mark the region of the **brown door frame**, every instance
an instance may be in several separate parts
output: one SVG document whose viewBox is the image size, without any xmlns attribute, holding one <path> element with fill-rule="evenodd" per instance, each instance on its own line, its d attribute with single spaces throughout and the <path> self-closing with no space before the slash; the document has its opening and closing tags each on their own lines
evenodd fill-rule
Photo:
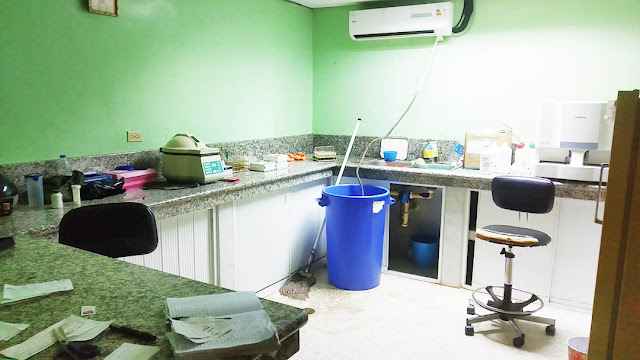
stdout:
<svg viewBox="0 0 640 360">
<path fill-rule="evenodd" d="M 595 294 L 588 356 L 590 360 L 603 359 L 640 359 L 640 109 L 639 90 L 633 91 L 622 91 L 618 94 L 612 151 L 607 189 L 604 218 Z"/>
</svg>

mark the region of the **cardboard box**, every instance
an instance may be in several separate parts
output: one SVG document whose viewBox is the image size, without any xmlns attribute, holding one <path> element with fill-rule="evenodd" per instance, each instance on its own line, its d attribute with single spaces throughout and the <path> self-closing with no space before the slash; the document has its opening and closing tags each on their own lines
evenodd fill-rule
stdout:
<svg viewBox="0 0 640 360">
<path fill-rule="evenodd" d="M 512 144 L 512 135 L 511 131 L 501 131 L 498 132 L 467 133 L 465 137 L 464 168 L 467 169 L 479 169 L 480 165 L 480 154 L 485 141 L 489 141 L 490 144 L 494 142 L 499 146 L 506 143 L 510 148 Z"/>
</svg>

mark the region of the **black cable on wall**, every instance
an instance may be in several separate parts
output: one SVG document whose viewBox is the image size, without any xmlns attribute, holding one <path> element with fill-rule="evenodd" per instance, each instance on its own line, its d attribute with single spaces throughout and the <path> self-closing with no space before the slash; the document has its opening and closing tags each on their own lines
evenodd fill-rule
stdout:
<svg viewBox="0 0 640 360">
<path fill-rule="evenodd" d="M 458 34 L 464 31 L 467 27 L 474 9 L 473 0 L 464 0 L 463 10 L 460 18 L 458 22 L 452 31 L 454 34 Z"/>
</svg>

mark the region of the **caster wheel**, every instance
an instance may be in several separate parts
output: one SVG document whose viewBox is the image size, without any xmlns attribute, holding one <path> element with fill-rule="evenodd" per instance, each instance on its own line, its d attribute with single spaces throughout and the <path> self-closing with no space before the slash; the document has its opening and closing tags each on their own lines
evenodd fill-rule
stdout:
<svg viewBox="0 0 640 360">
<path fill-rule="evenodd" d="M 524 335 L 520 336 L 522 337 L 517 337 L 513 339 L 513 345 L 517 348 L 521 348 L 524 344 L 525 340 L 524 339 Z"/>
<path fill-rule="evenodd" d="M 556 329 L 554 325 L 550 325 L 545 328 L 546 335 L 550 336 L 554 336 L 556 332 Z"/>
<path fill-rule="evenodd" d="M 475 315 L 475 307 L 472 305 L 468 305 L 467 308 L 467 314 L 470 315 Z"/>
<path fill-rule="evenodd" d="M 465 335 L 468 336 L 473 336 L 474 334 L 474 329 L 472 325 L 467 325 L 465 328 Z"/>
</svg>

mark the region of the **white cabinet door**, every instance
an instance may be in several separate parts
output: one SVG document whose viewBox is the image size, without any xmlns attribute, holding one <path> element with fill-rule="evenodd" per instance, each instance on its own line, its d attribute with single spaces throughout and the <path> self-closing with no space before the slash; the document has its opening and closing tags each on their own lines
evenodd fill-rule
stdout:
<svg viewBox="0 0 640 360">
<path fill-rule="evenodd" d="M 220 246 L 220 286 L 239 291 L 259 291 L 289 276 L 289 240 L 291 216 L 290 189 L 282 189 L 275 191 L 235 201 L 230 209 L 227 204 L 219 206 L 220 216 L 218 217 Z"/>
<path fill-rule="evenodd" d="M 217 266 L 218 270 L 218 285 L 230 289 L 236 289 L 235 235 L 234 202 L 230 202 L 216 206 L 217 216 L 216 222 L 217 226 L 218 250 Z"/>
<path fill-rule="evenodd" d="M 325 209 L 317 204 L 316 199 L 322 197 L 322 190 L 326 187 L 328 180 L 324 179 L 296 186 L 291 188 L 291 211 L 290 256 L 289 271 L 292 273 L 306 266 L 318 232 L 323 222 Z M 324 230 L 318 242 L 315 258 L 316 261 L 326 256 L 326 235 Z"/>
<path fill-rule="evenodd" d="M 158 221 L 157 220 L 158 246 L 155 251 L 147 255 L 127 257 L 121 260 L 206 283 L 215 284 L 214 238 L 211 229 L 211 210 L 203 210 Z"/>
<path fill-rule="evenodd" d="M 518 212 L 502 209 L 495 205 L 490 191 L 480 191 L 478 200 L 477 223 L 478 228 L 493 224 L 517 226 L 530 228 L 544 232 L 552 238 L 550 245 L 530 248 L 524 247 L 513 247 L 515 256 L 513 267 L 513 287 L 527 291 L 532 292 L 541 297 L 548 298 L 550 294 L 552 268 L 554 260 L 554 247 L 558 241 L 556 233 L 558 209 L 560 204 L 556 203 L 553 210 L 547 214 L 529 214 L 527 219 L 527 214 L 523 213 L 520 217 Z M 504 281 L 504 256 L 499 253 L 504 246 L 477 239 L 475 243 L 473 278 L 474 286 L 497 285 L 502 285 Z"/>
<path fill-rule="evenodd" d="M 581 305 L 585 307 L 591 307 L 593 303 L 599 254 L 602 226 L 593 222 L 596 202 L 583 200 L 569 199 L 558 199 L 561 203 L 559 215 L 559 222 L 554 266 L 551 291 L 551 301 Z"/>
</svg>

